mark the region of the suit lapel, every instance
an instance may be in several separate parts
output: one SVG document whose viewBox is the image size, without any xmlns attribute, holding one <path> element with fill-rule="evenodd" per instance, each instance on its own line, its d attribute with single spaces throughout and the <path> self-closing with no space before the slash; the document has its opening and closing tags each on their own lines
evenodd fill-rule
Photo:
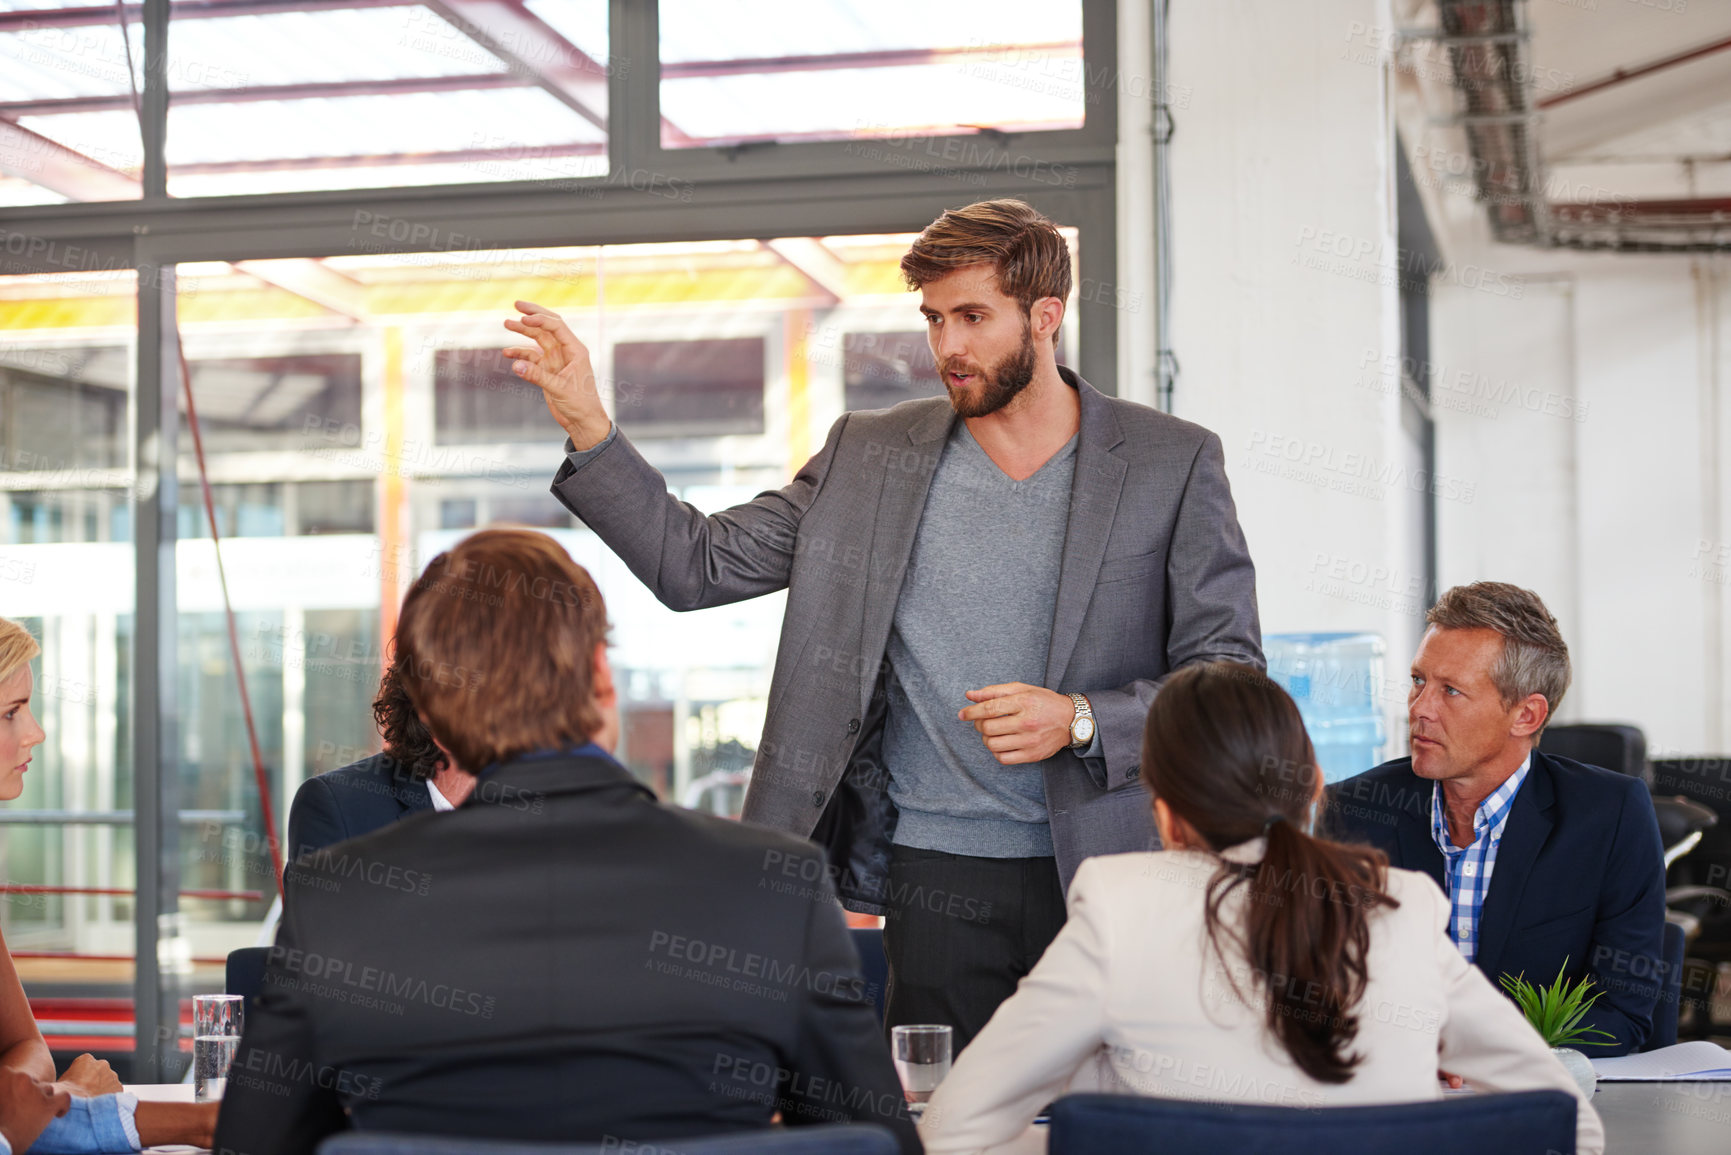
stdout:
<svg viewBox="0 0 1731 1155">
<path fill-rule="evenodd" d="M 428 781 L 409 780 L 397 782 L 395 795 L 405 815 L 423 810 L 429 810 L 433 808 Z"/>
<path fill-rule="evenodd" d="M 1533 866 L 1554 825 L 1550 813 L 1554 799 L 1554 784 L 1547 760 L 1535 749 L 1528 774 L 1517 795 L 1497 851 L 1490 887 L 1483 904 L 1476 964 L 1489 976 L 1495 977 Z M 1553 976 L 1527 976 L 1534 981 L 1548 981 Z"/>
<path fill-rule="evenodd" d="M 1397 826 L 1402 861 L 1409 869 L 1420 870 L 1431 878 L 1446 895 L 1448 890 L 1444 874 L 1444 860 L 1431 832 L 1428 807 L 1426 817 L 1418 818 L 1404 811 Z"/>
<path fill-rule="evenodd" d="M 935 404 L 908 429 L 907 438 L 913 453 L 896 444 L 887 445 L 872 534 L 861 638 L 861 655 L 871 657 L 874 672 L 886 648 L 894 612 L 933 476 L 956 417 L 946 399 Z M 862 684 L 861 710 L 865 712 L 876 683 L 875 673 Z"/>
<path fill-rule="evenodd" d="M 1062 370 L 1078 391 L 1081 410 L 1079 438 L 1062 564 L 1048 652 L 1045 686 L 1055 689 L 1060 686 L 1077 642 L 1105 553 L 1128 465 L 1110 451 L 1123 441 L 1121 429 L 1106 398 L 1080 378 Z"/>
</svg>

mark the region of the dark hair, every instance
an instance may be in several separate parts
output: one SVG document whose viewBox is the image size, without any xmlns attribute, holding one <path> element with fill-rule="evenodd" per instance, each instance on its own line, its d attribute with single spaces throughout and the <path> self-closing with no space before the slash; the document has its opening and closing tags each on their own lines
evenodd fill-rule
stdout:
<svg viewBox="0 0 1731 1155">
<path fill-rule="evenodd" d="M 607 636 L 606 608 L 592 579 L 550 536 L 526 529 L 495 529 L 475 533 L 432 561 L 404 600 L 395 640 L 406 693 L 461 768 L 472 773 L 526 753 L 583 744 L 602 726 L 602 717 L 593 700 L 594 653 Z"/>
<path fill-rule="evenodd" d="M 906 283 L 913 291 L 969 265 L 992 264 L 1000 291 L 1017 302 L 1027 313 L 1039 299 L 1051 297 L 1067 303 L 1072 283 L 1071 257 L 1066 241 L 1053 221 L 1022 201 L 1008 198 L 978 202 L 959 209 L 947 210 L 922 232 L 899 264 Z"/>
<path fill-rule="evenodd" d="M 374 718 L 384 743 L 384 752 L 391 761 L 393 773 L 418 782 L 433 778 L 445 764 L 445 759 L 426 727 L 420 720 L 403 684 L 401 658 L 395 656 L 382 675 L 380 686 L 372 706 Z"/>
<path fill-rule="evenodd" d="M 1217 661 L 1183 668 L 1164 682 L 1149 712 L 1144 733 L 1142 775 L 1150 790 L 1217 852 L 1265 835 L 1267 846 L 1260 863 L 1238 864 L 1224 860 L 1206 888 L 1205 922 L 1210 946 L 1225 961 L 1222 935 L 1243 953 L 1256 983 L 1265 990 L 1267 1026 L 1306 1075 L 1325 1083 L 1345 1083 L 1361 1057 L 1348 1051 L 1359 1027 L 1356 1009 L 1366 986 L 1370 911 L 1398 904 L 1386 892 L 1386 856 L 1377 850 L 1328 842 L 1306 832 L 1322 782 L 1313 747 L 1291 696 L 1258 669 Z M 1244 886 L 1242 927 L 1227 927 L 1219 913 L 1227 896 Z M 1226 966 L 1233 989 L 1243 996 Z"/>
</svg>

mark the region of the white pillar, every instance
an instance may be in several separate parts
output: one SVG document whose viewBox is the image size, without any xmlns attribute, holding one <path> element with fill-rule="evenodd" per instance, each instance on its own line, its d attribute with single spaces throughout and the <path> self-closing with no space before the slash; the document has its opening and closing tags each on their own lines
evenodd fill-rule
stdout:
<svg viewBox="0 0 1731 1155">
<path fill-rule="evenodd" d="M 1148 405 L 1154 405 L 1157 340 L 1155 305 L 1155 233 L 1154 104 L 1159 95 L 1153 91 L 1153 34 L 1152 5 L 1164 0 L 1120 0 L 1118 15 L 1116 214 L 1118 300 L 1139 302 L 1142 307 L 1124 310 L 1118 321 L 1117 342 L 1119 396 Z"/>
<path fill-rule="evenodd" d="M 1416 643 L 1413 582 L 1423 578 L 1418 496 L 1430 484 L 1401 425 L 1400 346 L 1389 19 L 1379 0 L 1174 4 L 1169 17 L 1171 98 L 1176 120 L 1171 159 L 1174 267 L 1172 345 L 1183 367 L 1174 392 L 1174 412 L 1220 434 L 1239 514 L 1258 570 L 1258 593 L 1264 632 L 1365 630 L 1384 636 L 1392 685 L 1384 697 L 1393 755 L 1404 751 L 1404 702 L 1400 677 Z"/>
</svg>

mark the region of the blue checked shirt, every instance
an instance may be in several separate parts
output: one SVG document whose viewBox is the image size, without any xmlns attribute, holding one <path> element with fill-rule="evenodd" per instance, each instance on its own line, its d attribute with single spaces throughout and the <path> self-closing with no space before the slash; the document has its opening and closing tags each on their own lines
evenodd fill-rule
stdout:
<svg viewBox="0 0 1731 1155">
<path fill-rule="evenodd" d="M 1439 781 L 1433 784 L 1433 838 L 1444 857 L 1450 907 L 1449 932 L 1467 962 L 1475 960 L 1483 904 L 1491 882 L 1501 838 L 1515 799 L 1530 767 L 1530 754 L 1518 769 L 1480 804 L 1473 818 L 1474 841 L 1465 848 L 1456 847 L 1450 838 L 1446 810 Z"/>
</svg>

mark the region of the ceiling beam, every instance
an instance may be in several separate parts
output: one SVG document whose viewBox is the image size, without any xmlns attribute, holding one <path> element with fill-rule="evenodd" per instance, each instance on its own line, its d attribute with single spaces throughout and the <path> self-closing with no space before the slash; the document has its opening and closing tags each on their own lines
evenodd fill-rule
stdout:
<svg viewBox="0 0 1731 1155">
<path fill-rule="evenodd" d="M 333 312 L 358 322 L 365 318 L 364 288 L 360 283 L 317 260 L 300 258 L 235 261 L 233 267 L 260 280 L 309 300 Z"/>
<path fill-rule="evenodd" d="M 817 239 L 808 237 L 773 238 L 761 243 L 787 264 L 803 275 L 829 306 L 839 304 L 846 296 L 845 264 Z"/>
<path fill-rule="evenodd" d="M 0 120 L 0 173 L 28 181 L 75 201 L 138 200 L 141 196 L 141 184 L 139 180 L 9 121 Z"/>
<path fill-rule="evenodd" d="M 491 53 L 505 61 L 509 70 L 540 86 L 602 131 L 607 128 L 608 78 L 605 64 L 594 60 L 515 0 L 423 0 L 423 4 Z"/>
<path fill-rule="evenodd" d="M 175 0 L 171 14 L 172 21 L 193 19 L 402 6 L 410 0 Z M 0 12 L 0 33 L 25 31 L 43 28 L 66 28 L 118 24 L 119 16 L 113 4 L 60 9 L 43 9 Z M 128 23 L 142 21 L 142 4 L 134 0 L 126 5 Z"/>
<path fill-rule="evenodd" d="M 486 90 L 529 86 L 534 82 L 509 72 L 458 76 L 414 77 L 353 81 L 263 85 L 231 89 L 193 88 L 172 93 L 171 102 L 174 106 L 412 94 Z M 20 117 L 108 111 L 129 111 L 132 107 L 130 94 L 117 94 L 0 102 L 0 118 L 16 120 Z"/>
<path fill-rule="evenodd" d="M 186 163 L 174 164 L 171 170 L 177 175 L 294 171 L 331 168 L 335 169 L 374 166 L 410 166 L 427 164 L 503 162 L 606 155 L 606 145 L 601 142 L 578 142 L 566 144 L 464 149 L 426 153 L 398 153 Z"/>
<path fill-rule="evenodd" d="M 916 66 L 949 63 L 1000 55 L 1011 49 L 1023 54 L 1074 55 L 1079 59 L 1083 48 L 1081 41 L 1057 41 L 1030 44 L 969 46 L 862 51 L 858 52 L 699 61 L 661 62 L 660 73 L 662 80 L 754 74 Z"/>
<path fill-rule="evenodd" d="M 15 124 L 0 119 L 0 173 L 29 181 L 75 201 L 139 200 L 142 182 Z M 355 320 L 362 318 L 360 285 L 314 259 L 293 258 L 242 262 L 235 266 L 255 277 L 303 297 L 327 309 Z"/>
</svg>

